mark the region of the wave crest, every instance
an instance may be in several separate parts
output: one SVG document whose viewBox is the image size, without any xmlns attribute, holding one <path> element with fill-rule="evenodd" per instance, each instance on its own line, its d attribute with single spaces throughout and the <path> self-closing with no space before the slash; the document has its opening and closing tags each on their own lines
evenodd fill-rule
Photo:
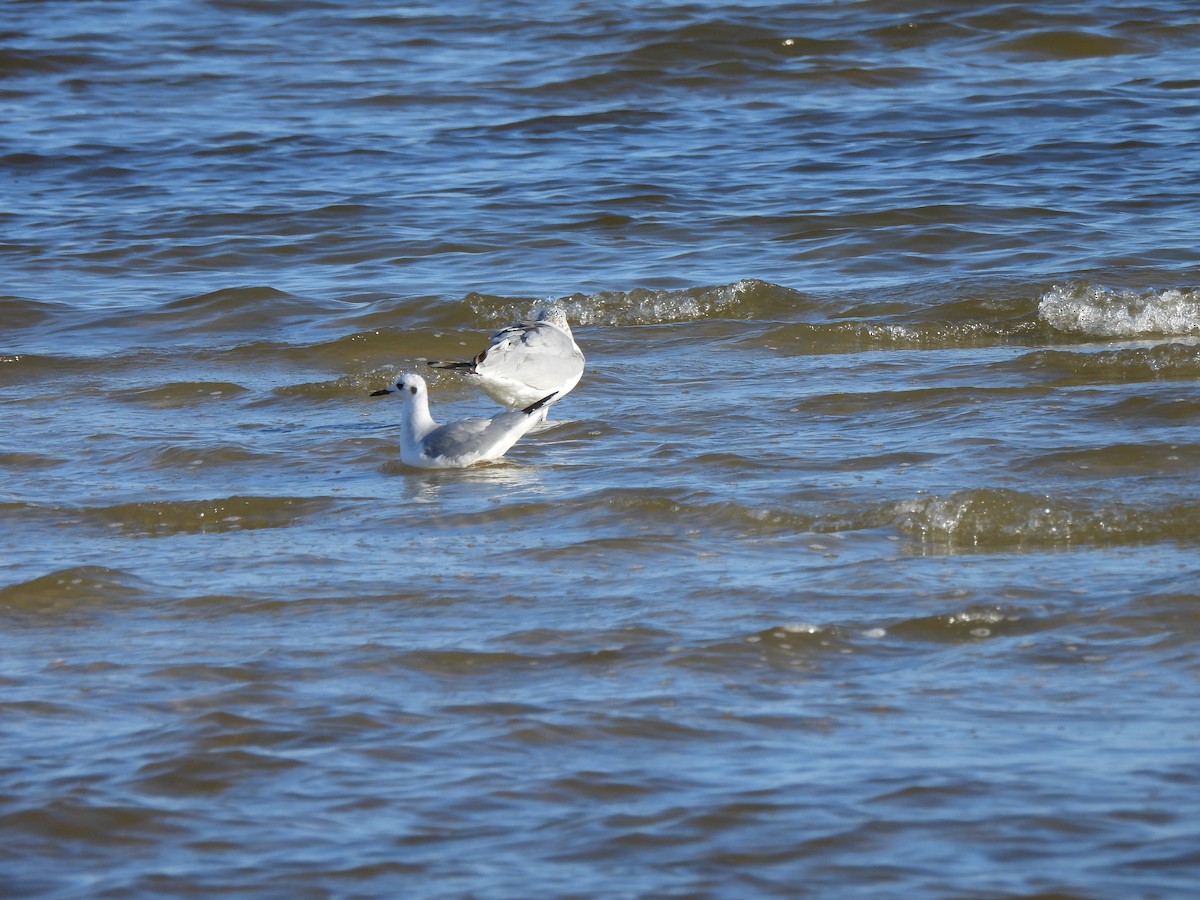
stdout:
<svg viewBox="0 0 1200 900">
<path fill-rule="evenodd" d="M 1042 321 L 1059 331 L 1103 337 L 1123 337 L 1200 335 L 1200 291 L 1175 288 L 1160 291 L 1110 290 L 1096 285 L 1078 283 L 1066 286 L 1055 286 L 1041 297 L 1037 313 Z"/>
<path fill-rule="evenodd" d="M 573 324 L 611 326 L 649 325 L 691 321 L 714 317 L 748 319 L 768 314 L 773 310 L 815 307 L 816 301 L 796 290 L 757 279 L 743 279 L 730 284 L 669 290 L 635 289 L 628 291 L 603 291 L 591 294 L 577 293 L 551 301 L 547 304 L 470 294 L 466 299 L 474 313 L 496 324 L 506 324 L 510 321 L 530 316 L 542 305 L 553 305 L 563 309 Z"/>
<path fill-rule="evenodd" d="M 0 587 L 0 608 L 37 612 L 48 612 L 135 602 L 146 593 L 146 585 L 134 576 L 121 570 L 98 566 L 86 565 L 60 569 L 31 579 Z"/>
<path fill-rule="evenodd" d="M 901 532 L 927 541 L 947 543 L 957 546 L 998 547 L 1019 545 L 1048 546 L 1075 544 L 1120 544 L 1169 539 L 1193 541 L 1200 539 L 1200 504 L 1185 504 L 1168 508 L 1139 508 L 1120 505 L 1089 507 L 1046 495 L 1036 495 L 1008 489 L 971 489 L 944 496 L 932 496 L 898 502 L 894 508 L 894 525 Z"/>
</svg>

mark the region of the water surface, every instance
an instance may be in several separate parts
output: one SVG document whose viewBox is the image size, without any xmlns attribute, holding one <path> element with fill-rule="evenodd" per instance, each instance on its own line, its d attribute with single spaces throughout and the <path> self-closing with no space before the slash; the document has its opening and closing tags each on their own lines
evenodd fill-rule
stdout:
<svg viewBox="0 0 1200 900">
<path fill-rule="evenodd" d="M 1188 3 L 922 3 L 420 5 L 168 1 L 11 3 L 0 34 L 0 507 L 6 538 L 0 558 L 0 894 L 24 897 L 245 896 L 1187 896 L 1197 881 L 1200 475 L 1200 333 L 1197 18 Z M 477 353 L 489 333 L 551 301 L 565 308 L 589 362 L 582 384 L 500 464 L 459 471 L 411 471 L 397 457 L 397 405 L 368 394 L 426 359 Z M 429 373 L 435 415 L 444 419 L 494 410 L 452 373 Z"/>
</svg>

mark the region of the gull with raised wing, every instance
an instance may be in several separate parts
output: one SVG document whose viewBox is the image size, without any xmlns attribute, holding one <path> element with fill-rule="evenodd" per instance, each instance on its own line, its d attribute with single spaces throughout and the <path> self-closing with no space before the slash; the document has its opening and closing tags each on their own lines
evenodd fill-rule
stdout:
<svg viewBox="0 0 1200 900">
<path fill-rule="evenodd" d="M 427 360 L 430 367 L 461 372 L 499 404 L 510 409 L 522 409 L 551 394 L 558 402 L 577 385 L 584 371 L 584 356 L 574 339 L 565 312 L 555 306 L 543 310 L 535 321 L 519 322 L 494 333 L 487 348 L 468 361 Z M 547 410 L 544 406 L 538 420 L 545 420 Z"/>
<path fill-rule="evenodd" d="M 439 425 L 432 417 L 429 409 L 427 385 L 420 375 L 406 374 L 389 387 L 373 392 L 371 397 L 397 393 L 404 399 L 401 415 L 400 458 L 406 465 L 423 468 L 460 468 L 500 458 L 538 421 L 537 414 L 556 394 L 551 393 L 522 409 L 502 412 L 491 418 L 473 417 Z"/>
</svg>

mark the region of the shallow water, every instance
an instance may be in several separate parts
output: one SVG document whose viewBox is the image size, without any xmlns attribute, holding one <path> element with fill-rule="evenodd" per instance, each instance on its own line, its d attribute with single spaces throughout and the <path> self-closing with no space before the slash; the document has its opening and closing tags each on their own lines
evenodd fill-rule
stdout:
<svg viewBox="0 0 1200 900">
<path fill-rule="evenodd" d="M 0 893 L 9 896 L 778 896 L 1187 896 L 1197 880 L 1200 468 L 1197 104 L 1200 85 L 1189 68 L 1200 30 L 1189 4 L 860 3 L 411 7 L 314 3 L 20 3 L 0 23 L 0 409 L 0 507 L 7 537 L 0 563 Z M 397 403 L 367 395 L 425 359 L 476 353 L 489 332 L 551 300 L 566 308 L 589 363 L 582 384 L 500 464 L 442 472 L 408 470 L 397 457 Z M 435 417 L 494 410 L 451 373 L 429 374 Z"/>
</svg>

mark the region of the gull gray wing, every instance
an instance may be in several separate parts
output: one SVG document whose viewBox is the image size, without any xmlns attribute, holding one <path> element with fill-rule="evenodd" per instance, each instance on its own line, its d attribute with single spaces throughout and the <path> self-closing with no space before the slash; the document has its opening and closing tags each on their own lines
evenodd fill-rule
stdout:
<svg viewBox="0 0 1200 900">
<path fill-rule="evenodd" d="M 584 369 L 584 357 L 570 335 L 546 322 L 522 323 L 502 329 L 494 334 L 490 347 L 476 358 L 475 370 L 480 375 L 520 382 L 535 390 L 560 390 L 565 382 L 577 382 Z"/>
<path fill-rule="evenodd" d="M 422 441 L 424 455 L 429 458 L 459 458 L 481 454 L 486 455 L 493 448 L 510 437 L 514 431 L 524 426 L 529 418 L 523 411 L 501 413 L 491 419 L 477 418 L 468 418 L 440 426 L 425 436 Z"/>
</svg>

